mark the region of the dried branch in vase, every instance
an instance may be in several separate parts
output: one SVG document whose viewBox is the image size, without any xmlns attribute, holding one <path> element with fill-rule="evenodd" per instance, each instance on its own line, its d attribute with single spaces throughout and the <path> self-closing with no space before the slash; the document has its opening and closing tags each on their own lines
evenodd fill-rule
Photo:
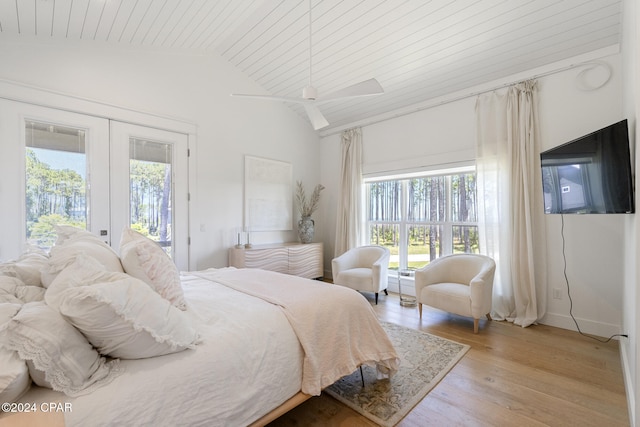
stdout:
<svg viewBox="0 0 640 427">
<path fill-rule="evenodd" d="M 297 180 L 296 185 L 296 200 L 301 217 L 310 217 L 317 209 L 319 204 L 321 191 L 325 189 L 324 185 L 319 184 L 315 186 L 310 198 L 307 201 L 305 190 L 301 182 Z"/>
</svg>

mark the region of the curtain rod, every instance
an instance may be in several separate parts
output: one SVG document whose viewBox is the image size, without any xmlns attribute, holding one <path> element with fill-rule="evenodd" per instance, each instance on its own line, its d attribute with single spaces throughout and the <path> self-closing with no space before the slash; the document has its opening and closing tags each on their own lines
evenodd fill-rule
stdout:
<svg viewBox="0 0 640 427">
<path fill-rule="evenodd" d="M 594 90 L 605 85 L 610 79 L 611 73 L 611 66 L 600 58 L 620 53 L 620 45 L 616 44 L 590 53 L 572 58 L 566 61 L 545 66 L 540 68 L 545 68 L 552 67 L 552 69 L 545 71 L 541 71 L 527 77 L 510 77 L 508 82 L 497 84 L 488 83 L 490 88 L 480 89 L 470 92 L 464 92 L 458 95 L 444 95 L 439 98 L 446 98 L 438 101 L 424 101 L 429 104 L 419 106 L 407 107 L 405 111 L 393 113 L 382 114 L 375 118 L 364 119 L 360 121 L 331 130 L 329 130 L 325 133 L 320 132 L 320 138 L 334 135 L 351 128 L 368 126 L 429 109 L 465 99 L 475 97 L 485 93 L 496 91 L 524 81 L 544 77 L 577 68 L 592 65 L 592 67 L 581 72 L 576 78 L 584 77 L 584 73 L 596 67 L 601 66 L 605 67 L 609 74 L 606 80 L 602 84 L 597 87 L 591 88 L 586 87 L 580 90 Z M 559 65 L 568 62 L 568 65 Z"/>
</svg>

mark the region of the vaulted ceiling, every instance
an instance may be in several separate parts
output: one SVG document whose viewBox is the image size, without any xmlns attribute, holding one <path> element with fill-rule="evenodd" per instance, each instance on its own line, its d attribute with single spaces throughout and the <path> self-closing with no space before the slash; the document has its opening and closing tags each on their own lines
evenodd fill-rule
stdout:
<svg viewBox="0 0 640 427">
<path fill-rule="evenodd" d="M 27 38 L 95 41 L 124 47 L 132 46 L 220 55 L 258 83 L 266 94 L 298 98 L 310 78 L 320 95 L 375 77 L 384 88 L 384 95 L 326 103 L 318 106 L 334 129 L 379 117 L 490 82 L 608 48 L 617 49 L 621 38 L 622 0 L 311 0 L 311 62 L 309 38 L 309 0 L 1 0 L 0 5 L 0 41 Z M 302 107 L 291 104 L 295 111 L 306 117 Z"/>
</svg>

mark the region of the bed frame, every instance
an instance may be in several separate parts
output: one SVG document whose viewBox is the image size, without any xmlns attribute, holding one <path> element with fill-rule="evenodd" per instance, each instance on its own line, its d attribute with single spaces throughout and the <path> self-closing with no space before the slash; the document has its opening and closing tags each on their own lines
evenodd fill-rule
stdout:
<svg viewBox="0 0 640 427">
<path fill-rule="evenodd" d="M 273 421 L 282 415 L 296 407 L 307 400 L 313 396 L 303 393 L 300 391 L 281 405 L 254 422 L 248 427 L 262 427 L 269 423 Z"/>
<path fill-rule="evenodd" d="M 4 414 L 0 415 L 0 425 L 6 422 L 10 425 L 16 427 L 64 427 L 65 425 L 63 413 L 59 413 L 52 412 L 48 413 L 40 411 L 33 413 L 20 413 Z M 251 424 L 249 427 L 262 427 L 276 419 L 307 400 L 312 396 L 299 392 L 273 410 Z"/>
</svg>

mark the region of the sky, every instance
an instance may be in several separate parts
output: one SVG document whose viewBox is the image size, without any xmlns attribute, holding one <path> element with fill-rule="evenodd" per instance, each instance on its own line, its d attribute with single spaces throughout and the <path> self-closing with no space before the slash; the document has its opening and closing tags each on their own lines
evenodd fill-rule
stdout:
<svg viewBox="0 0 640 427">
<path fill-rule="evenodd" d="M 86 173 L 86 158 L 85 154 L 55 150 L 51 150 L 39 148 L 29 148 L 34 151 L 39 160 L 49 165 L 53 169 L 59 170 L 66 169 L 70 169 L 75 171 L 81 175 L 84 180 Z"/>
</svg>

